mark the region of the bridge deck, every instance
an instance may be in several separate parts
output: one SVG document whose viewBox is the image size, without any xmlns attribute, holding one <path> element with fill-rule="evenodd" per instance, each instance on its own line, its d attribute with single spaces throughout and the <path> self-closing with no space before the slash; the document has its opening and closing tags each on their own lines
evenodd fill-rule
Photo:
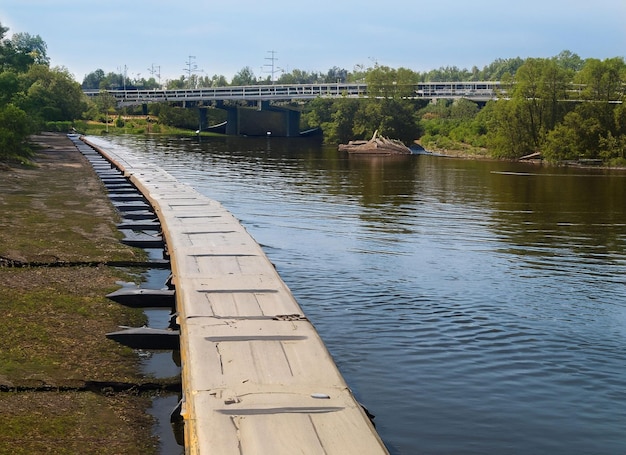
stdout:
<svg viewBox="0 0 626 455">
<path fill-rule="evenodd" d="M 321 98 L 351 98 L 368 97 L 368 86 L 364 83 L 328 83 L 324 84 L 285 84 L 213 87 L 190 89 L 162 90 L 108 90 L 107 93 L 115 98 L 119 105 L 133 105 L 166 102 L 201 102 L 224 101 L 260 101 L 299 100 Z M 412 98 L 425 98 L 429 99 L 444 98 L 465 98 L 477 101 L 485 101 L 496 98 L 497 92 L 500 88 L 500 82 L 484 81 L 486 82 L 426 82 L 415 84 L 411 87 Z M 84 90 L 86 95 L 92 97 L 99 96 L 100 90 Z M 386 88 L 393 91 L 397 86 L 391 85 Z"/>
<path fill-rule="evenodd" d="M 219 204 L 176 180 L 162 169 L 130 153 L 105 150 L 94 140 L 88 141 L 125 173 L 149 200 L 159 217 L 170 254 L 180 330 L 186 450 L 190 454 L 351 454 L 386 454 L 386 449 L 365 413 L 353 396 L 312 324 L 307 320 L 298 304 L 260 247 L 234 216 Z"/>
</svg>

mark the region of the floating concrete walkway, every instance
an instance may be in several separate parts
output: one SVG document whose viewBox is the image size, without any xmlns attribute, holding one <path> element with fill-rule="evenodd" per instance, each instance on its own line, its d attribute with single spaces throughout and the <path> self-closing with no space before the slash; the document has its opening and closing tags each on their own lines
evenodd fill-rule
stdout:
<svg viewBox="0 0 626 455">
<path fill-rule="evenodd" d="M 181 413 L 184 420 L 186 453 L 230 455 L 253 454 L 283 455 L 304 454 L 387 454 L 386 449 L 365 412 L 356 401 L 319 336 L 260 247 L 234 216 L 221 205 L 178 181 L 154 163 L 129 151 L 109 151 L 106 142 L 94 138 L 83 141 L 92 146 L 120 170 L 142 193 L 152 206 L 160 221 L 167 250 L 170 256 L 180 335 L 183 399 Z"/>
</svg>

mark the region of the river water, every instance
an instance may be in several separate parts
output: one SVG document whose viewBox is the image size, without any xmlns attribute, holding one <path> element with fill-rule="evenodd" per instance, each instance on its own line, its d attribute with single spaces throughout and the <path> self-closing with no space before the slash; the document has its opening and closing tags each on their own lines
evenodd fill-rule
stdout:
<svg viewBox="0 0 626 455">
<path fill-rule="evenodd" d="M 375 416 L 377 428 L 391 454 L 626 454 L 626 172 L 538 166 L 520 163 L 473 161 L 426 156 L 360 158 L 338 153 L 336 149 L 300 139 L 252 138 L 181 139 L 114 137 L 100 143 L 112 149 L 120 147 L 147 156 L 177 178 L 228 207 L 262 246 L 324 340 L 354 394 Z"/>
</svg>

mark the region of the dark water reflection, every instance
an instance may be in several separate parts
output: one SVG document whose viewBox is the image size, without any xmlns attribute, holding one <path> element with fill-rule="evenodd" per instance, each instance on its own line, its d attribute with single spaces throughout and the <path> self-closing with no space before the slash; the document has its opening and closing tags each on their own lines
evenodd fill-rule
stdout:
<svg viewBox="0 0 626 455">
<path fill-rule="evenodd" d="M 624 172 L 540 167 L 520 163 L 479 162 L 420 156 L 369 159 L 349 157 L 313 143 L 295 140 L 261 139 L 182 140 L 114 138 L 112 147 L 127 147 L 161 164 L 168 171 L 229 208 L 264 248 L 322 336 L 356 396 L 376 415 L 377 428 L 393 454 L 496 453 L 609 454 L 626 453 L 626 176 Z"/>
</svg>

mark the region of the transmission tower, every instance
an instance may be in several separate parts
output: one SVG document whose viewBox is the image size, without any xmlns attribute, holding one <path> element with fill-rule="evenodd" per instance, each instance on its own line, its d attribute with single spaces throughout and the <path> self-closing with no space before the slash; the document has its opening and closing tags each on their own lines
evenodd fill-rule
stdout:
<svg viewBox="0 0 626 455">
<path fill-rule="evenodd" d="M 149 73 L 154 77 L 155 73 L 157 75 L 159 87 L 161 87 L 161 75 L 160 71 L 161 67 L 160 66 L 156 66 L 153 64 L 152 63 L 151 68 L 148 68 Z"/>
<path fill-rule="evenodd" d="M 275 63 L 278 59 L 275 57 L 276 51 L 272 50 L 267 52 L 271 54 L 270 58 L 269 56 L 264 59 L 270 61 L 270 62 L 263 66 L 265 67 L 269 67 L 272 69 L 269 71 L 265 71 L 270 73 L 271 75 L 271 81 L 273 85 L 275 81 L 274 78 L 274 74 L 279 71 L 281 70 L 279 69 L 275 69 Z"/>
<path fill-rule="evenodd" d="M 187 68 L 182 69 L 188 73 L 188 83 L 191 84 L 191 77 L 193 73 L 202 72 L 204 71 L 199 69 L 198 69 L 197 65 L 195 62 L 196 57 L 191 55 L 190 54 L 186 63 L 187 67 Z M 193 88 L 195 87 L 191 87 L 189 88 Z"/>
</svg>

